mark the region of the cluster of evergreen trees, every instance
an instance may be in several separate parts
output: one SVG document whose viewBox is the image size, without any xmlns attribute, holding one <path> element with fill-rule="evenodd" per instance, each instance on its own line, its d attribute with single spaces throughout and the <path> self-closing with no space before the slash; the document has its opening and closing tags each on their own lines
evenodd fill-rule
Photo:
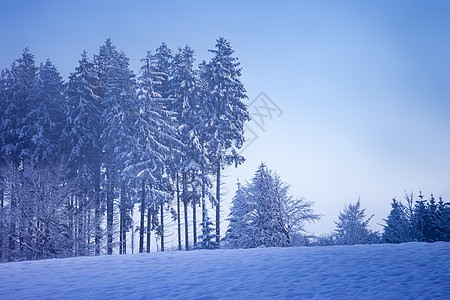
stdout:
<svg viewBox="0 0 450 300">
<path fill-rule="evenodd" d="M 336 223 L 336 229 L 332 234 L 319 236 L 310 244 L 323 245 L 345 245 L 379 243 L 429 242 L 444 241 L 450 241 L 450 202 L 444 202 L 440 196 L 438 203 L 432 193 L 428 201 L 420 192 L 417 200 L 414 200 L 413 194 L 405 195 L 406 204 L 393 198 L 391 212 L 385 220 L 382 233 L 372 231 L 369 226 L 369 222 L 373 216 L 366 217 L 365 209 L 362 209 L 359 199 L 356 203 L 348 205 L 339 215 L 339 219 Z"/>
<path fill-rule="evenodd" d="M 429 199 L 425 199 L 420 192 L 418 198 L 415 202 L 412 195 L 406 195 L 406 205 L 399 201 L 393 198 L 391 211 L 385 222 L 384 231 L 382 236 L 382 240 L 388 243 L 399 243 L 413 241 L 425 242 L 446 241 L 450 241 L 450 203 L 446 202 L 440 197 L 437 202 L 432 193 Z"/>
<path fill-rule="evenodd" d="M 2 70 L 0 80 L 0 260 L 7 261 L 86 255 L 112 254 L 116 249 L 121 255 L 127 252 L 127 233 L 131 228 L 133 207 L 139 204 L 140 214 L 139 239 L 139 252 L 149 252 L 151 232 L 155 232 L 159 238 L 161 252 L 165 247 L 164 220 L 169 213 L 177 221 L 178 237 L 178 249 L 182 249 L 181 205 L 184 207 L 184 249 L 188 250 L 191 244 L 198 248 L 215 248 L 220 242 L 220 181 L 221 169 L 230 164 L 239 165 L 244 159 L 237 152 L 244 142 L 243 135 L 244 122 L 250 120 L 246 106 L 242 101 L 247 98 L 245 89 L 239 79 L 241 70 L 229 42 L 219 37 L 210 61 L 201 63 L 198 68 L 194 67 L 194 52 L 188 45 L 174 54 L 164 42 L 154 53 L 147 52 L 138 76 L 129 68 L 129 59 L 108 39 L 92 59 L 83 51 L 78 65 L 66 84 L 50 60 L 36 67 L 33 55 L 26 49 L 10 68 Z M 212 203 L 216 210 L 215 225 L 208 217 L 207 202 Z M 197 206 L 202 210 L 201 222 L 197 221 Z M 216 192 L 212 191 L 214 176 L 216 181 Z M 188 227 L 191 216 L 193 227 L 190 232 Z M 197 236 L 198 226 L 202 226 L 202 234 Z"/>
<path fill-rule="evenodd" d="M 78 65 L 66 84 L 50 60 L 36 66 L 33 55 L 26 48 L 20 58 L 0 73 L 0 261 L 4 261 L 118 253 L 126 254 L 130 242 L 127 238 L 130 229 L 134 235 L 132 212 L 139 207 L 139 252 L 150 252 L 152 233 L 156 235 L 162 252 L 165 247 L 165 220 L 170 216 L 176 221 L 178 249 L 200 248 L 215 249 L 221 243 L 220 221 L 221 170 L 228 165 L 239 165 L 244 159 L 236 151 L 242 147 L 244 123 L 250 119 L 245 103 L 246 92 L 240 80 L 241 70 L 228 41 L 219 37 L 210 61 L 194 67 L 194 52 L 188 45 L 174 54 L 164 42 L 154 53 L 147 52 L 138 76 L 129 69 L 129 59 L 108 39 L 92 59 L 83 51 Z M 262 246 L 290 246 L 315 243 L 303 234 L 304 222 L 317 220 L 320 216 L 313 212 L 311 202 L 289 196 L 289 187 L 262 163 L 251 182 L 239 185 L 231 209 L 229 228 L 224 238 L 229 247 L 246 248 Z M 431 197 L 427 200 L 420 194 L 417 201 L 408 195 L 406 205 L 394 200 L 382 235 L 369 229 L 369 221 L 359 201 L 346 207 L 340 214 L 333 234 L 315 239 L 317 245 L 421 241 L 450 241 L 450 204 Z M 208 202 L 215 208 L 215 223 L 208 217 Z"/>
</svg>

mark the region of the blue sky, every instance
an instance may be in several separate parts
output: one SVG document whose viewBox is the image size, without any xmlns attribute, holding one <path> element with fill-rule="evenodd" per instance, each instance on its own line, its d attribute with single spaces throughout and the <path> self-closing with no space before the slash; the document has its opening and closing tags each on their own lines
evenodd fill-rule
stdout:
<svg viewBox="0 0 450 300">
<path fill-rule="evenodd" d="M 260 162 L 264 161 L 292 186 L 292 193 L 315 202 L 316 211 L 324 215 L 322 220 L 306 228 L 315 233 L 330 232 L 339 212 L 347 204 L 361 198 L 362 205 L 374 216 L 372 226 L 376 228 L 388 214 L 392 197 L 402 199 L 405 191 L 433 193 L 450 201 L 450 17 L 450 1 L 246 1 L 213 2 L 209 1 L 168 2 L 95 0 L 89 1 L 1 1 L 0 5 L 0 68 L 8 67 L 27 45 L 40 63 L 50 57 L 65 78 L 75 69 L 81 52 L 86 49 L 91 56 L 108 37 L 130 57 L 132 68 L 137 71 L 146 51 L 155 49 L 164 40 L 172 49 L 189 44 L 196 52 L 198 61 L 212 57 L 206 50 L 213 48 L 217 37 L 221 35 L 230 41 L 243 66 L 242 79 L 248 91 L 249 103 L 263 90 L 283 111 L 283 115 L 266 123 L 265 132 L 258 132 L 259 138 L 245 150 L 246 162 L 237 169 L 228 168 L 226 202 L 232 198 L 237 177 L 242 181 L 250 178 Z"/>
</svg>

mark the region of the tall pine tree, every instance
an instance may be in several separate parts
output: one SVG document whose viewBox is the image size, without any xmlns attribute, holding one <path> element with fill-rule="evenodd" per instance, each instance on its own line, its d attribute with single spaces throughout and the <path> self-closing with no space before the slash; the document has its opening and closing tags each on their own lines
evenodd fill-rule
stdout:
<svg viewBox="0 0 450 300">
<path fill-rule="evenodd" d="M 37 74 L 37 78 L 28 98 L 30 110 L 24 120 L 24 124 L 20 131 L 20 135 L 25 140 L 30 141 L 30 150 L 27 154 L 27 157 L 35 162 L 47 162 L 59 159 L 60 151 L 60 142 L 63 128 L 65 124 L 65 113 L 64 109 L 65 103 L 65 89 L 62 78 L 54 65 L 48 59 L 45 64 L 41 64 Z"/>
<path fill-rule="evenodd" d="M 100 225 L 99 210 L 99 201 L 100 169 L 102 150 L 100 143 L 100 136 L 103 130 L 103 125 L 101 121 L 102 111 L 102 103 L 99 94 L 99 85 L 98 70 L 94 63 L 89 59 L 86 52 L 83 52 L 79 65 L 74 73 L 70 75 L 67 88 L 66 123 L 63 133 L 65 150 L 67 151 L 68 163 L 74 177 L 79 185 L 76 197 L 76 205 L 73 206 L 82 212 L 86 209 L 95 209 L 95 218 L 93 226 L 95 227 L 95 241 L 96 245 L 95 250 L 96 254 L 100 253 L 99 242 L 99 234 L 98 230 Z M 91 228 L 88 228 L 89 236 L 82 239 L 90 239 Z M 85 250 L 81 250 L 79 254 L 86 255 Z M 92 227 L 92 223 L 87 226 Z"/>
<path fill-rule="evenodd" d="M 225 39 L 221 37 L 217 40 L 216 49 L 210 51 L 215 55 L 210 62 L 201 65 L 201 75 L 203 90 L 202 96 L 204 100 L 202 104 L 204 113 L 205 125 L 204 133 L 208 142 L 207 146 L 216 175 L 216 241 L 220 243 L 220 216 L 221 204 L 220 200 L 221 170 L 224 166 L 232 164 L 238 165 L 243 161 L 243 157 L 237 153 L 237 149 L 242 147 L 244 140 L 244 123 L 250 119 L 246 106 L 242 101 L 247 99 L 245 88 L 239 79 L 241 72 L 237 58 L 233 56 L 234 52 L 229 42 Z"/>
<path fill-rule="evenodd" d="M 134 147 L 131 153 L 124 172 L 134 175 L 142 181 L 141 194 L 141 224 L 144 224 L 143 218 L 145 217 L 143 211 L 147 208 L 147 252 L 150 252 L 150 230 L 156 216 L 155 212 L 158 209 L 163 212 L 164 207 L 172 197 L 168 182 L 168 174 L 166 166 L 181 148 L 181 144 L 176 133 L 175 120 L 175 116 L 168 108 L 168 100 L 164 98 L 156 91 L 156 87 L 160 84 L 159 78 L 159 74 L 155 74 L 152 67 L 152 57 L 149 51 L 146 57 L 142 60 L 143 64 L 138 81 L 138 87 L 137 102 L 139 114 L 135 122 L 135 128 L 133 137 L 134 143 Z M 141 225 L 140 234 L 140 244 L 142 247 L 139 251 L 143 251 L 143 245 L 144 229 Z M 160 227 L 159 233 L 162 237 L 161 242 L 164 247 L 162 227 Z M 145 192 L 145 186 L 148 186 L 148 193 Z M 164 216 L 160 219 L 163 221 Z"/>
</svg>

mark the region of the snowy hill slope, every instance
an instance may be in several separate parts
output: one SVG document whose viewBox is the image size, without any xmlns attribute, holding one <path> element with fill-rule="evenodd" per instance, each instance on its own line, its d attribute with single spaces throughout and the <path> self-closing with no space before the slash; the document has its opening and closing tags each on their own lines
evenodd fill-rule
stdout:
<svg viewBox="0 0 450 300">
<path fill-rule="evenodd" d="M 7 299 L 279 299 L 440 299 L 450 299 L 450 243 L 439 242 L 434 244 L 414 243 L 395 245 L 367 245 L 320 247 L 278 248 L 264 248 L 244 250 L 227 250 L 178 252 L 74 258 L 0 264 L 0 299 Z"/>
</svg>

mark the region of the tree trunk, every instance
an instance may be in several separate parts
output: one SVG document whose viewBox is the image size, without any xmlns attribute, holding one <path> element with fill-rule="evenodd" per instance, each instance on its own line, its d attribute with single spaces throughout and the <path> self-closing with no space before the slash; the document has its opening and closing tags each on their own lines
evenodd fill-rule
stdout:
<svg viewBox="0 0 450 300">
<path fill-rule="evenodd" d="M 161 246 L 161 252 L 164 252 L 164 207 L 163 203 L 161 203 L 160 210 L 160 219 L 161 217 L 160 224 L 160 228 Z"/>
<path fill-rule="evenodd" d="M 127 207 L 126 190 L 125 183 L 126 182 L 122 181 L 121 188 L 121 222 L 122 226 L 121 230 L 122 250 L 122 254 L 126 254 L 126 243 L 127 223 Z"/>
<path fill-rule="evenodd" d="M 108 182 L 109 182 L 107 194 L 107 253 L 108 255 L 112 255 L 112 251 L 113 233 L 113 219 L 114 221 L 113 212 L 114 190 L 114 185 L 115 187 L 114 181 L 111 170 L 109 170 L 107 177 Z"/>
<path fill-rule="evenodd" d="M 151 235 L 151 231 L 152 215 L 151 211 L 150 206 L 148 206 L 147 215 L 147 231 L 146 248 L 146 252 L 149 253 L 150 253 L 150 249 Z"/>
<path fill-rule="evenodd" d="M 70 198 L 68 205 L 69 213 L 69 228 L 71 245 L 71 255 L 74 256 L 75 256 L 75 249 L 74 240 L 75 242 L 74 235 L 74 212 L 73 214 L 74 208 L 74 197 L 73 194 Z"/>
<path fill-rule="evenodd" d="M 152 216 L 153 212 L 152 213 L 151 207 L 153 204 L 154 199 L 153 198 L 152 187 L 150 184 L 150 200 L 147 206 L 148 206 L 148 208 L 147 215 L 148 213 L 147 220 L 147 253 L 150 253 L 151 237 L 152 220 Z"/>
<path fill-rule="evenodd" d="M 216 241 L 218 244 L 219 246 L 220 242 L 220 181 L 220 162 L 218 162 L 217 169 L 217 173 L 216 192 Z"/>
<path fill-rule="evenodd" d="M 75 256 L 78 256 L 79 254 L 79 246 L 80 242 L 79 231 L 79 220 L 78 201 L 78 197 L 76 194 L 74 197 L 73 213 L 74 217 L 73 226 L 74 246 L 74 252 Z"/>
<path fill-rule="evenodd" d="M 192 204 L 193 212 L 193 244 L 194 246 L 197 242 L 197 230 L 196 209 L 196 204 L 194 200 Z"/>
<path fill-rule="evenodd" d="M 89 209 L 87 212 L 87 216 L 85 228 L 87 228 L 90 232 L 91 224 L 91 212 Z M 91 243 L 91 235 L 89 234 L 87 234 L 87 246 L 88 244 L 87 251 L 88 251 L 87 254 L 89 257 L 91 254 L 91 250 L 89 246 Z"/>
<path fill-rule="evenodd" d="M 206 209 L 205 192 L 205 186 L 203 182 L 202 184 L 202 219 L 202 233 L 204 234 L 206 231 L 206 217 L 207 217 L 206 213 Z"/>
<path fill-rule="evenodd" d="M 13 194 L 12 194 L 14 190 L 14 187 L 11 188 L 10 203 L 10 212 L 9 237 L 9 250 L 8 261 L 10 262 L 14 261 L 15 255 L 15 251 L 16 243 L 14 239 L 16 234 L 16 217 L 17 205 L 16 200 Z"/>
<path fill-rule="evenodd" d="M 81 200 L 78 196 L 77 203 L 77 216 L 78 242 L 77 240 L 78 246 L 78 256 L 84 256 L 85 254 L 86 238 L 85 234 L 87 230 L 84 230 L 84 208 L 83 204 L 84 200 L 84 194 Z"/>
<path fill-rule="evenodd" d="M 120 211 L 119 214 L 119 254 L 123 254 L 123 234 L 122 236 L 123 228 L 123 218 L 122 201 L 119 206 L 120 206 L 119 211 Z"/>
<path fill-rule="evenodd" d="M 94 185 L 94 198 L 95 208 L 94 212 L 95 240 L 95 255 L 100 255 L 100 245 L 102 232 L 101 229 L 101 218 L 100 195 L 100 180 L 101 182 L 100 176 L 101 178 L 100 169 L 100 163 L 98 163 L 98 164 L 95 168 L 95 172 L 93 181 Z"/>
<path fill-rule="evenodd" d="M 142 192 L 141 197 L 140 222 L 139 241 L 139 253 L 143 253 L 144 251 L 144 236 L 145 216 L 145 181 L 143 178 L 142 182 L 142 186 L 141 191 Z"/>
<path fill-rule="evenodd" d="M 176 177 L 176 184 L 177 202 L 177 220 L 178 238 L 178 250 L 182 250 L 181 231 L 181 224 L 180 205 L 180 198 L 179 179 L 179 174 L 177 170 Z"/>
<path fill-rule="evenodd" d="M 186 173 L 183 173 L 183 192 L 182 196 L 183 196 L 184 209 L 185 229 L 185 250 L 187 251 L 189 250 L 189 246 L 188 229 L 189 231 L 188 224 L 188 207 L 187 190 L 187 186 L 186 182 L 187 178 Z"/>
<path fill-rule="evenodd" d="M 3 223 L 3 218 L 0 218 L 0 263 L 3 262 L 3 239 L 5 235 Z M 0 191 L 0 216 L 2 215 L 4 204 L 4 191 L 2 188 Z"/>
</svg>

